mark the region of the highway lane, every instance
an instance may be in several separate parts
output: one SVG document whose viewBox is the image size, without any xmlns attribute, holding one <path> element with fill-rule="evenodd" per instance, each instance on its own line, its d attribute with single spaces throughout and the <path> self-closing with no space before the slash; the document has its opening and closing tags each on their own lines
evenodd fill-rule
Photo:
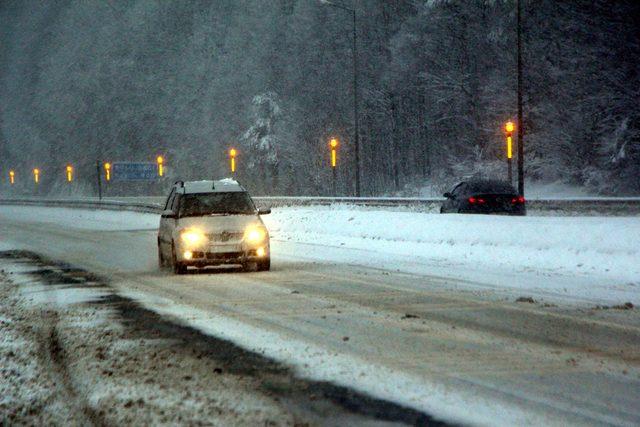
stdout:
<svg viewBox="0 0 640 427">
<path fill-rule="evenodd" d="M 516 303 L 502 294 L 475 290 L 443 278 L 358 266 L 307 260 L 298 254 L 309 253 L 307 244 L 273 241 L 273 272 L 264 273 L 243 273 L 225 271 L 176 277 L 156 268 L 155 230 L 124 230 L 95 231 L 0 216 L 1 244 L 28 248 L 52 258 L 66 261 L 107 277 L 121 291 L 156 298 L 161 304 L 178 306 L 193 319 L 207 321 L 208 317 L 229 319 L 278 336 L 286 347 L 287 342 L 304 343 L 333 355 L 370 364 L 393 379 L 383 391 L 376 388 L 371 391 L 437 414 L 459 415 L 459 419 L 529 422 L 535 424 L 640 424 L 640 320 L 636 310 L 621 311 L 580 309 Z M 426 394 L 411 401 L 396 378 L 408 378 L 414 383 L 428 385 Z M 365 389 L 379 378 L 351 378 L 350 373 L 337 371 L 332 379 L 348 378 L 354 388 Z M 309 358 L 306 373 L 313 375 L 318 359 Z M 471 411 L 477 407 L 483 408 L 475 417 Z"/>
</svg>

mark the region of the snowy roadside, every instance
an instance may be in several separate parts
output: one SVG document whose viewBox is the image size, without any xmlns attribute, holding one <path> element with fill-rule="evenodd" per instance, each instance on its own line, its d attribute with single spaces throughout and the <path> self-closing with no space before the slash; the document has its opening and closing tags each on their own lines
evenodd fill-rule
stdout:
<svg viewBox="0 0 640 427">
<path fill-rule="evenodd" d="M 27 425 L 78 425 L 80 421 L 68 407 L 62 395 L 58 395 L 56 380 L 42 358 L 42 328 L 24 316 L 24 311 L 15 297 L 15 285 L 8 283 L 4 271 L 0 272 L 0 367 L 0 425 L 22 424 Z"/>
<path fill-rule="evenodd" d="M 640 302 L 640 244 L 637 238 L 640 234 L 640 217 L 515 217 L 472 215 L 444 215 L 330 206 L 320 207 L 275 209 L 272 215 L 263 217 L 272 235 L 274 256 L 301 257 L 320 261 L 359 264 L 415 274 L 434 275 L 471 281 L 491 288 L 542 292 L 549 296 L 556 295 L 563 300 L 572 299 L 603 303 Z M 303 252 L 300 247 L 290 248 L 291 244 L 309 245 Z"/>
<path fill-rule="evenodd" d="M 208 350 L 185 352 L 172 340 L 157 334 L 146 335 L 121 322 L 111 303 L 116 301 L 110 291 L 84 271 L 36 265 L 19 258 L 15 259 L 0 259 L 0 329 L 2 333 L 0 343 L 0 424 L 53 425 L 174 425 L 179 423 L 233 425 L 293 425 L 292 417 L 273 399 L 251 391 L 254 387 L 251 381 L 228 372 L 203 354 Z"/>
</svg>

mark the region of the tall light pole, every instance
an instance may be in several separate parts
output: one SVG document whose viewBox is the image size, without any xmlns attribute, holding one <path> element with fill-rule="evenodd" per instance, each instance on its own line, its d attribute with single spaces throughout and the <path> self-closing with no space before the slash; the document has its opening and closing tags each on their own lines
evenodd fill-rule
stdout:
<svg viewBox="0 0 640 427">
<path fill-rule="evenodd" d="M 99 200 L 102 200 L 102 189 L 101 168 L 101 162 L 100 160 L 96 160 L 96 173 L 98 192 Z M 109 168 L 110 170 L 110 165 Z"/>
<path fill-rule="evenodd" d="M 518 139 L 518 191 L 519 195 L 524 196 L 524 152 L 523 148 L 524 144 L 523 110 L 523 92 L 523 74 L 521 30 L 522 24 L 521 14 L 522 16 L 521 5 L 523 0 L 516 0 L 517 14 L 517 109 L 518 121 L 517 125 Z"/>
<path fill-rule="evenodd" d="M 353 47 L 352 51 L 353 55 L 353 90 L 354 98 L 353 102 L 354 110 L 354 140 L 355 174 L 356 197 L 360 197 L 361 193 L 360 188 L 360 163 L 359 124 L 358 101 L 358 77 L 357 44 L 357 30 L 356 11 L 343 5 L 334 3 L 328 0 L 320 0 L 321 3 L 326 5 L 335 7 L 351 13 L 352 17 L 353 31 Z"/>
</svg>

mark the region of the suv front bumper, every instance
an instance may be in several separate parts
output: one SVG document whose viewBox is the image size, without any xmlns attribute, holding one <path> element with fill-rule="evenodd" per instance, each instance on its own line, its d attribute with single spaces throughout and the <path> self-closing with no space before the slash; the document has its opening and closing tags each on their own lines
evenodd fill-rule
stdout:
<svg viewBox="0 0 640 427">
<path fill-rule="evenodd" d="M 187 266 L 199 267 L 220 265 L 235 264 L 244 264 L 252 262 L 258 262 L 269 258 L 270 255 L 268 246 L 263 248 L 263 252 L 259 255 L 258 248 L 248 249 L 238 251 L 218 252 L 210 252 L 201 250 L 185 251 L 178 256 L 178 261 Z M 191 256 L 185 256 L 185 252 L 190 252 Z"/>
</svg>

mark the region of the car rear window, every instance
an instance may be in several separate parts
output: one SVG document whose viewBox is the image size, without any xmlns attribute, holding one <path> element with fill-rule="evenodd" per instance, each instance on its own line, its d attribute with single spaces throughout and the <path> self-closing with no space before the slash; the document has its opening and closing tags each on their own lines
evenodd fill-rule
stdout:
<svg viewBox="0 0 640 427">
<path fill-rule="evenodd" d="M 197 216 L 215 214 L 252 214 L 256 212 L 256 208 L 247 192 L 220 192 L 218 193 L 208 193 L 186 194 L 183 196 L 180 203 L 179 216 Z"/>
<path fill-rule="evenodd" d="M 502 194 L 516 194 L 514 187 L 507 182 L 497 181 L 476 181 L 467 183 L 468 191 L 472 193 L 479 193 Z"/>
</svg>

